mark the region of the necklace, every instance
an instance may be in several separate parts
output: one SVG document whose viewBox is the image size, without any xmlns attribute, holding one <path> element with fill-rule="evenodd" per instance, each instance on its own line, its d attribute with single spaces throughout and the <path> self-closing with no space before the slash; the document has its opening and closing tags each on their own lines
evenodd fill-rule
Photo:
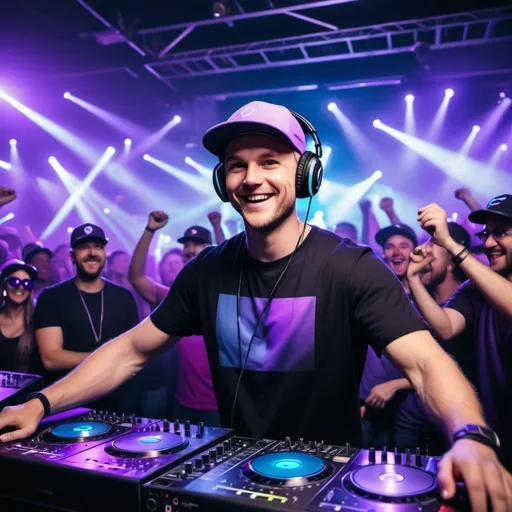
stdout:
<svg viewBox="0 0 512 512">
<path fill-rule="evenodd" d="M 96 343 L 99 344 L 101 340 L 103 327 L 104 311 L 104 287 L 102 287 L 101 292 L 101 306 L 100 321 L 99 332 L 97 335 L 91 315 L 84 298 L 81 290 L 78 285 L 75 281 L 81 300 L 88 317 L 89 321 Z"/>
</svg>

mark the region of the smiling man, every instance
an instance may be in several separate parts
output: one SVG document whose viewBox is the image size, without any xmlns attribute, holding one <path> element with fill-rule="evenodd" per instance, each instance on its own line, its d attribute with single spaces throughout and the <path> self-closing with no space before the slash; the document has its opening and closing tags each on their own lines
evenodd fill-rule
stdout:
<svg viewBox="0 0 512 512">
<path fill-rule="evenodd" d="M 409 255 L 418 244 L 417 237 L 412 228 L 404 224 L 395 224 L 381 229 L 376 233 L 375 240 L 383 249 L 383 254 L 384 260 L 395 274 L 407 291 L 409 290 L 407 279 L 407 269 L 409 262 Z"/>
<path fill-rule="evenodd" d="M 470 438 L 461 431 L 468 425 L 486 426 L 475 394 L 456 366 L 432 338 L 394 274 L 366 247 L 359 247 L 327 231 L 303 223 L 297 216 L 296 199 L 315 195 L 321 182 L 320 145 L 316 133 L 307 121 L 282 106 L 256 101 L 239 109 L 226 122 L 209 129 L 202 142 L 220 161 L 214 172 L 216 192 L 242 215 L 246 230 L 217 247 L 205 248 L 175 279 L 165 300 L 143 323 L 92 353 L 76 370 L 23 405 L 0 412 L 0 427 L 15 426 L 15 431 L 0 436 L 2 442 L 31 434 L 45 413 L 61 410 L 108 393 L 141 369 L 166 346 L 176 343 L 184 336 L 204 335 L 222 425 L 234 427 L 238 435 L 283 439 L 286 435 L 331 443 L 360 442 L 361 434 L 358 387 L 369 342 L 378 354 L 385 353 L 410 379 L 435 419 L 441 423 L 449 437 L 459 436 L 439 466 L 439 482 L 445 498 L 455 494 L 455 478 L 465 478 L 474 509 L 484 510 L 488 492 L 496 511 L 512 506 L 512 477 L 506 473 L 486 439 L 474 434 Z M 306 131 L 314 137 L 317 155 L 306 151 Z"/>
</svg>

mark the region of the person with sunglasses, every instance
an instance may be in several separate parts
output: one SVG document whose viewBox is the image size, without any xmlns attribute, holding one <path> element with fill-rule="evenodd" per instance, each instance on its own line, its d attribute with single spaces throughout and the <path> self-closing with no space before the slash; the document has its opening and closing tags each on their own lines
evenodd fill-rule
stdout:
<svg viewBox="0 0 512 512">
<path fill-rule="evenodd" d="M 19 260 L 9 260 L 3 265 L 0 275 L 1 300 L 0 311 L 0 370 L 20 372 L 26 372 L 33 371 L 33 362 L 37 360 L 33 332 L 33 313 L 34 309 L 33 298 L 34 283 L 37 278 L 37 271 L 34 267 Z"/>
<path fill-rule="evenodd" d="M 418 219 L 424 229 L 432 235 L 432 242 L 448 251 L 454 264 L 464 271 L 469 280 L 462 284 L 450 300 L 441 308 L 424 288 L 419 275 L 409 277 L 410 286 L 416 305 L 425 319 L 429 323 L 440 340 L 450 340 L 463 333 L 473 330 L 475 338 L 478 363 L 475 385 L 484 408 L 485 417 L 500 439 L 500 456 L 505 467 L 512 470 L 512 409 L 510 405 L 512 396 L 512 195 L 506 194 L 492 198 L 485 208 L 473 211 L 469 216 L 469 221 L 486 227 L 476 235 L 482 242 L 490 266 L 485 265 L 472 256 L 469 250 L 451 237 L 447 223 L 446 212 L 434 203 L 418 210 Z M 411 256 L 412 263 L 428 265 L 435 256 L 426 244 L 415 249 Z"/>
</svg>

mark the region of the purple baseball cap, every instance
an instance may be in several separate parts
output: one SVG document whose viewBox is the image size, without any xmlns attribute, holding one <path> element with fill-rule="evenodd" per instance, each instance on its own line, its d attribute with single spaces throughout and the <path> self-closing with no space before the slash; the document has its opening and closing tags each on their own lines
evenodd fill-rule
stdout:
<svg viewBox="0 0 512 512">
<path fill-rule="evenodd" d="M 250 134 L 259 134 L 279 139 L 289 144 L 301 154 L 306 151 L 306 136 L 299 122 L 287 108 L 283 106 L 259 101 L 254 101 L 242 107 L 229 117 L 227 121 L 214 126 L 207 131 L 203 138 L 203 145 L 207 150 L 223 160 L 225 150 L 230 141 L 240 136 Z"/>
</svg>

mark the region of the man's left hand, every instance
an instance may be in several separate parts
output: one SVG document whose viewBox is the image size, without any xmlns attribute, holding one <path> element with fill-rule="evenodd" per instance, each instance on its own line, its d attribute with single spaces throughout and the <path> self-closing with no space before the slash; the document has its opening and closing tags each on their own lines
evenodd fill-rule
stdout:
<svg viewBox="0 0 512 512">
<path fill-rule="evenodd" d="M 396 388 L 392 381 L 388 381 L 377 385 L 373 387 L 365 401 L 366 404 L 376 408 L 384 408 L 388 402 L 392 399 L 396 392 Z"/>
<path fill-rule="evenodd" d="M 446 249 L 453 241 L 450 235 L 448 227 L 446 211 L 434 203 L 424 207 L 418 211 L 418 220 L 421 224 L 421 227 L 431 235 L 433 243 Z"/>
<path fill-rule="evenodd" d="M 512 476 L 500 463 L 493 449 L 481 443 L 467 439 L 463 439 L 454 443 L 452 447 L 443 457 L 438 466 L 438 486 L 442 497 L 446 500 L 452 499 L 456 492 L 456 481 L 462 480 L 465 484 L 471 505 L 471 510 L 479 512 L 488 510 L 487 504 L 489 499 L 494 512 L 512 510 Z"/>
</svg>

